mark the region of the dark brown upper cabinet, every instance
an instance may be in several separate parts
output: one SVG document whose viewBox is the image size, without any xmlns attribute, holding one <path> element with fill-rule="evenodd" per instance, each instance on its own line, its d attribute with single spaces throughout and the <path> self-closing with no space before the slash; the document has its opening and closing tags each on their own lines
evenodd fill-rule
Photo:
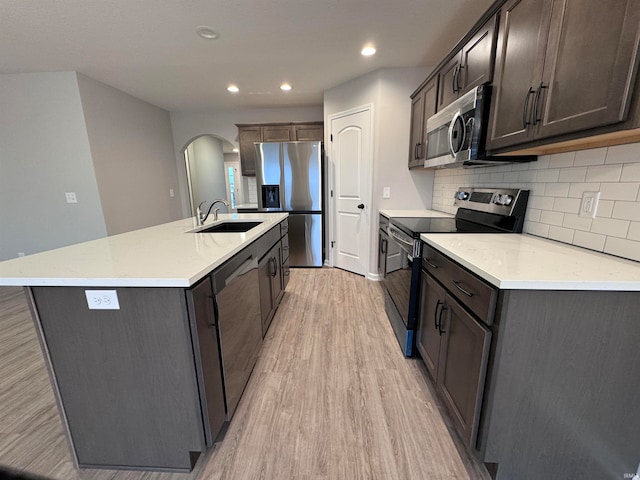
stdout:
<svg viewBox="0 0 640 480">
<path fill-rule="evenodd" d="M 492 151 L 539 140 L 612 124 L 625 120 L 628 112 L 638 61 L 638 34 L 640 30 L 640 3 L 635 0 L 509 0 L 502 8 L 496 56 L 496 65 L 487 148 Z"/>
<path fill-rule="evenodd" d="M 323 122 L 315 122 L 317 123 L 302 124 L 298 124 L 293 126 L 294 140 L 301 141 L 323 141 L 324 137 L 324 129 Z"/>
<path fill-rule="evenodd" d="M 462 48 L 455 56 L 440 69 L 438 74 L 439 82 L 439 89 L 437 106 L 438 110 L 446 106 L 459 97 L 477 86 L 492 81 L 495 48 L 495 39 L 497 16 L 493 15 L 480 29 Z"/>
<path fill-rule="evenodd" d="M 287 125 L 280 126 L 276 125 L 271 125 L 262 127 L 262 142 L 278 142 L 289 141 L 293 140 L 293 130 L 291 126 Z"/>
<path fill-rule="evenodd" d="M 238 136 L 242 176 L 255 176 L 256 170 L 256 163 L 257 155 L 255 149 L 254 142 L 262 142 L 262 129 L 258 126 L 238 126 L 239 130 Z"/>
<path fill-rule="evenodd" d="M 323 141 L 324 131 L 323 126 L 323 122 L 308 122 L 304 123 L 241 124 L 237 124 L 238 130 L 239 151 L 241 164 L 242 176 L 255 176 L 257 156 L 254 143 L 259 142 L 311 141 Z"/>
<path fill-rule="evenodd" d="M 435 77 L 425 85 L 412 97 L 411 116 L 411 130 L 409 158 L 408 164 L 409 168 L 423 168 L 426 155 L 426 122 L 428 118 L 436 113 L 438 77 Z"/>
</svg>

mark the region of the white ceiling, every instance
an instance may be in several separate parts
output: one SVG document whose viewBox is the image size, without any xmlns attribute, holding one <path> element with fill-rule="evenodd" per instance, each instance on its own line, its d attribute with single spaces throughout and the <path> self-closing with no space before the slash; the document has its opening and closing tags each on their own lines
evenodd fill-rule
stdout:
<svg viewBox="0 0 640 480">
<path fill-rule="evenodd" d="M 491 4 L 493 0 L 101 0 L 0 0 L 0 73 L 77 71 L 170 111 L 199 110 L 218 108 L 322 105 L 322 91 L 382 67 L 435 66 Z M 197 36 L 195 30 L 198 25 L 210 25 L 221 35 L 217 41 L 207 41 Z M 366 42 L 374 42 L 379 52 L 372 57 L 362 57 L 359 52 Z M 242 92 L 233 95 L 225 91 L 229 83 L 237 84 Z M 288 93 L 280 92 L 279 86 L 285 80 L 295 87 Z"/>
</svg>

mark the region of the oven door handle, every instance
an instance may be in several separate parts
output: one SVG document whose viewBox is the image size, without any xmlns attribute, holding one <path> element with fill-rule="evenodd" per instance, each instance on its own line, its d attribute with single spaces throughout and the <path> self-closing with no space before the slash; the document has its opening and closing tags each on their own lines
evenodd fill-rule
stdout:
<svg viewBox="0 0 640 480">
<path fill-rule="evenodd" d="M 413 242 L 405 240 L 405 239 L 400 236 L 398 231 L 394 229 L 390 224 L 388 228 L 388 233 L 393 239 L 402 244 L 405 245 L 411 249 L 411 252 L 413 249 Z"/>
</svg>

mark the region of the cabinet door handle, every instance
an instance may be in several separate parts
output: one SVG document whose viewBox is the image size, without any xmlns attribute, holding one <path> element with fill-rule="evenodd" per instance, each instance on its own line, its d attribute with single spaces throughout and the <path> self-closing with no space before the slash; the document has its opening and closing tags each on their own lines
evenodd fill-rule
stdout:
<svg viewBox="0 0 640 480">
<path fill-rule="evenodd" d="M 422 144 L 419 142 L 417 143 L 416 144 L 414 150 L 414 158 L 415 160 L 419 159 L 419 148 Z"/>
<path fill-rule="evenodd" d="M 214 310 L 214 323 L 209 323 L 210 328 L 211 327 L 216 327 L 216 325 L 219 321 L 219 314 L 217 302 L 215 295 L 212 295 L 208 296 L 212 299 Z"/>
<path fill-rule="evenodd" d="M 466 290 L 460 286 L 460 282 L 453 280 L 454 285 L 455 287 L 466 295 L 473 298 L 474 294 Z"/>
<path fill-rule="evenodd" d="M 531 123 L 528 120 L 529 100 L 531 95 L 535 93 L 535 92 L 532 87 L 530 87 L 525 97 L 525 99 L 523 109 L 523 115 L 522 119 L 523 129 L 527 130 L 527 126 Z"/>
<path fill-rule="evenodd" d="M 440 306 L 441 305 L 445 305 L 439 300 L 437 300 L 437 303 L 434 312 L 434 323 L 435 329 L 439 330 L 438 313 L 438 309 Z"/>
<path fill-rule="evenodd" d="M 442 336 L 442 334 L 446 333 L 446 331 L 442 329 L 442 316 L 445 310 L 447 310 L 447 309 L 443 301 L 442 305 L 438 319 L 438 327 L 439 335 Z"/>
<path fill-rule="evenodd" d="M 382 254 L 386 254 L 386 246 L 387 240 L 383 238 L 382 237 L 380 244 L 380 253 Z"/>
<path fill-rule="evenodd" d="M 537 125 L 542 119 L 538 117 L 538 108 L 542 90 L 547 88 L 548 87 L 544 85 L 542 81 L 536 91 L 536 95 L 534 100 L 533 119 L 533 125 Z"/>
<path fill-rule="evenodd" d="M 424 262 L 430 267 L 434 269 L 440 268 L 438 266 L 434 264 L 427 258 L 423 257 Z"/>
<path fill-rule="evenodd" d="M 458 66 L 456 66 L 454 70 L 452 81 L 452 89 L 453 93 L 456 93 L 457 91 L 456 86 L 457 82 L 456 81 L 458 73 Z"/>
<path fill-rule="evenodd" d="M 455 82 L 456 82 L 457 91 L 461 91 L 462 89 L 461 85 L 460 84 L 460 79 L 462 71 L 462 69 L 465 67 L 462 65 L 461 64 L 458 68 Z"/>
</svg>

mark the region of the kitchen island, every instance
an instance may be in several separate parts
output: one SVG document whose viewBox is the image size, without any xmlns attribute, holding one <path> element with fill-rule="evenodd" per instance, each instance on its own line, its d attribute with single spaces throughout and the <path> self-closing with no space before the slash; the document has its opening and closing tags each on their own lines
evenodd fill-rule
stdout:
<svg viewBox="0 0 640 480">
<path fill-rule="evenodd" d="M 640 426 L 640 386 L 640 267 L 639 263 L 529 235 L 481 234 L 423 234 L 423 298 L 421 352 L 429 369 L 445 407 L 465 442 L 497 479 L 632 478 L 640 462 L 637 433 Z"/>
<path fill-rule="evenodd" d="M 0 285 L 23 285 L 26 291 L 74 461 L 78 467 L 115 468 L 184 471 L 192 469 L 200 453 L 211 447 L 226 421 L 230 420 L 255 362 L 266 329 L 286 285 L 287 263 L 287 214 L 220 214 L 221 221 L 207 223 L 204 228 L 224 223 L 261 222 L 246 232 L 200 233 L 194 219 L 187 219 L 37 254 L 0 263 Z M 268 277 L 265 283 L 260 276 L 264 270 Z M 269 312 L 260 312 L 263 305 L 268 305 Z"/>
</svg>

